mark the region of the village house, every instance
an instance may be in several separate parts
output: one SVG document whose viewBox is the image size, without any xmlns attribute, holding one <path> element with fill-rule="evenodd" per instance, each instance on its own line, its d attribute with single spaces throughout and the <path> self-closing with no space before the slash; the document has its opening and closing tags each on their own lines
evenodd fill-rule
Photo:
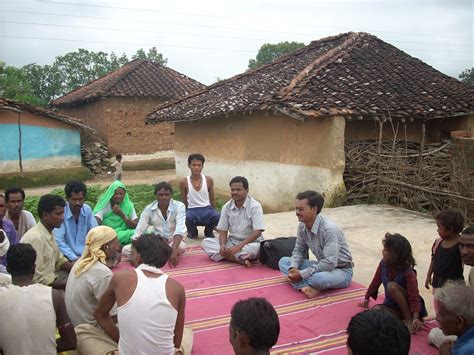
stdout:
<svg viewBox="0 0 474 355">
<path fill-rule="evenodd" d="M 235 175 L 245 175 L 250 181 L 250 193 L 270 210 L 288 210 L 293 206 L 295 193 L 302 190 L 313 189 L 324 193 L 329 205 L 345 191 L 343 176 L 345 164 L 344 143 L 352 141 L 386 139 L 393 135 L 392 123 L 400 128 L 407 140 L 433 142 L 449 137 L 451 131 L 468 129 L 472 126 L 474 109 L 472 89 L 453 78 L 443 74 L 421 61 L 369 34 L 351 32 L 318 40 L 271 63 L 209 86 L 204 90 L 158 107 L 147 117 L 147 123 L 175 122 L 175 158 L 177 175 L 187 175 L 186 158 L 189 153 L 200 152 L 206 156 L 206 173 L 213 176 L 217 190 L 228 191 L 228 181 Z"/>
<path fill-rule="evenodd" d="M 81 132 L 93 133 L 88 127 L 72 118 L 50 110 L 5 98 L 0 98 L 0 130 L 1 134 L 0 149 L 0 173 L 10 173 L 36 171 L 49 169 L 81 167 Z"/>
<path fill-rule="evenodd" d="M 167 101 L 179 98 L 204 88 L 204 85 L 172 69 L 147 60 L 136 59 L 126 64 L 117 70 L 110 73 L 53 101 L 51 105 L 57 108 L 60 112 L 79 119 L 95 130 L 108 146 L 110 153 L 149 155 L 159 152 L 165 152 L 173 149 L 174 139 L 174 124 L 170 122 L 151 126 L 145 126 L 145 117 L 154 107 Z"/>
</svg>

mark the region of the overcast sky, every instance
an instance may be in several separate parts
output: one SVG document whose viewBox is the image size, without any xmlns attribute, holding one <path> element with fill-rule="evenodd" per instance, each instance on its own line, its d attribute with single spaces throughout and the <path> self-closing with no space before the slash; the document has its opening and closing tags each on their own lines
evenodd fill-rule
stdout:
<svg viewBox="0 0 474 355">
<path fill-rule="evenodd" d="M 456 77 L 465 69 L 473 67 L 473 0 L 369 0 L 363 1 L 319 0 L 188 0 L 161 1 L 91 0 L 0 0 L 0 59 L 9 65 L 20 66 L 30 63 L 51 64 L 56 56 L 82 48 L 94 51 L 125 53 L 130 57 L 140 48 L 146 49 L 156 46 L 168 61 L 168 66 L 206 84 L 214 82 L 218 78 L 227 78 L 246 70 L 249 58 L 254 58 L 263 43 L 276 43 L 280 41 L 298 41 L 308 44 L 313 40 L 350 31 L 361 31 L 368 32 L 418 58 L 444 73 Z"/>
</svg>

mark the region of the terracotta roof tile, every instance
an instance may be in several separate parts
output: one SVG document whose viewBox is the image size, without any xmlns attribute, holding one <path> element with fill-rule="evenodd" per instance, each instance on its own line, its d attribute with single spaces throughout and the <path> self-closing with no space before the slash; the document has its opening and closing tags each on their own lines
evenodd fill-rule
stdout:
<svg viewBox="0 0 474 355">
<path fill-rule="evenodd" d="M 86 125 L 78 119 L 63 115 L 51 110 L 10 99 L 2 97 L 0 97 L 0 110 L 23 111 L 60 121 L 66 123 L 75 127 L 86 131 L 90 133 L 95 133 L 95 131 Z"/>
<path fill-rule="evenodd" d="M 421 61 L 369 34 L 352 32 L 318 40 L 269 64 L 215 84 L 189 96 L 157 107 L 147 118 L 148 123 L 167 121 L 189 121 L 227 115 L 234 113 L 250 113 L 256 110 L 278 111 L 299 119 L 304 119 L 309 116 L 324 116 L 340 114 L 361 116 L 390 115 L 394 117 L 429 118 L 474 113 L 473 89 L 455 79 L 443 74 Z"/>
<path fill-rule="evenodd" d="M 150 61 L 137 59 L 126 64 L 120 68 L 77 89 L 51 102 L 51 105 L 60 107 L 73 106 L 107 96 L 140 97 L 159 97 L 167 100 L 176 99 L 188 95 L 197 90 L 204 89 L 204 85 L 172 69 Z"/>
</svg>

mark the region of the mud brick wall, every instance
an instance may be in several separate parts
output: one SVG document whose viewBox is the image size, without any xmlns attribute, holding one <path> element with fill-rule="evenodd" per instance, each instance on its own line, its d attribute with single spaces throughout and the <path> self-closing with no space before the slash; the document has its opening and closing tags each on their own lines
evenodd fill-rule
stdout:
<svg viewBox="0 0 474 355">
<path fill-rule="evenodd" d="M 101 139 L 105 141 L 109 149 L 109 153 L 113 155 L 117 153 L 128 154 L 147 154 L 174 149 L 174 124 L 170 123 L 164 123 L 153 125 L 145 125 L 145 117 L 149 113 L 158 105 L 164 101 L 156 98 L 110 97 L 106 97 L 95 101 L 83 103 L 77 106 L 71 107 L 60 108 L 59 111 L 64 114 L 79 119 L 92 128 L 96 130 Z"/>
</svg>

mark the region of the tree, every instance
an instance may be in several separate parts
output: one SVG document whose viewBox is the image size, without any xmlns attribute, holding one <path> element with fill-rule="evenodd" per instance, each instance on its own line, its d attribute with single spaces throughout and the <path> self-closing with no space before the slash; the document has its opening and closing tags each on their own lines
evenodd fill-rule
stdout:
<svg viewBox="0 0 474 355">
<path fill-rule="evenodd" d="M 465 70 L 460 74 L 459 75 L 459 79 L 464 83 L 471 86 L 474 86 L 474 68 L 469 68 Z"/>
<path fill-rule="evenodd" d="M 260 66 L 271 62 L 285 54 L 292 52 L 305 46 L 305 44 L 300 42 L 290 42 L 286 41 L 275 44 L 266 43 L 261 46 L 257 54 L 256 59 L 250 59 L 248 67 L 250 69 L 254 69 Z"/>
<path fill-rule="evenodd" d="M 147 53 L 142 49 L 137 50 L 136 54 L 132 56 L 132 59 L 142 59 L 151 61 L 155 63 L 162 64 L 160 65 L 166 66 L 167 62 L 167 58 L 163 58 L 162 54 L 158 52 L 156 47 L 153 47 L 149 49 Z"/>
<path fill-rule="evenodd" d="M 120 56 L 114 53 L 98 52 L 89 51 L 85 49 L 80 49 L 56 57 L 52 65 L 39 65 L 35 63 L 28 64 L 20 68 L 10 67 L 0 61 L 0 94 L 13 99 L 46 106 L 49 102 L 102 76 L 121 67 L 129 61 L 128 57 L 124 54 Z M 164 65 L 168 62 L 154 46 L 146 52 L 142 49 L 137 50 L 132 59 L 146 59 Z"/>
<path fill-rule="evenodd" d="M 30 86 L 28 78 L 23 70 L 12 66 L 6 66 L 5 62 L 0 62 L 0 96 L 36 105 L 44 105 L 48 103 L 34 95 Z"/>
</svg>

